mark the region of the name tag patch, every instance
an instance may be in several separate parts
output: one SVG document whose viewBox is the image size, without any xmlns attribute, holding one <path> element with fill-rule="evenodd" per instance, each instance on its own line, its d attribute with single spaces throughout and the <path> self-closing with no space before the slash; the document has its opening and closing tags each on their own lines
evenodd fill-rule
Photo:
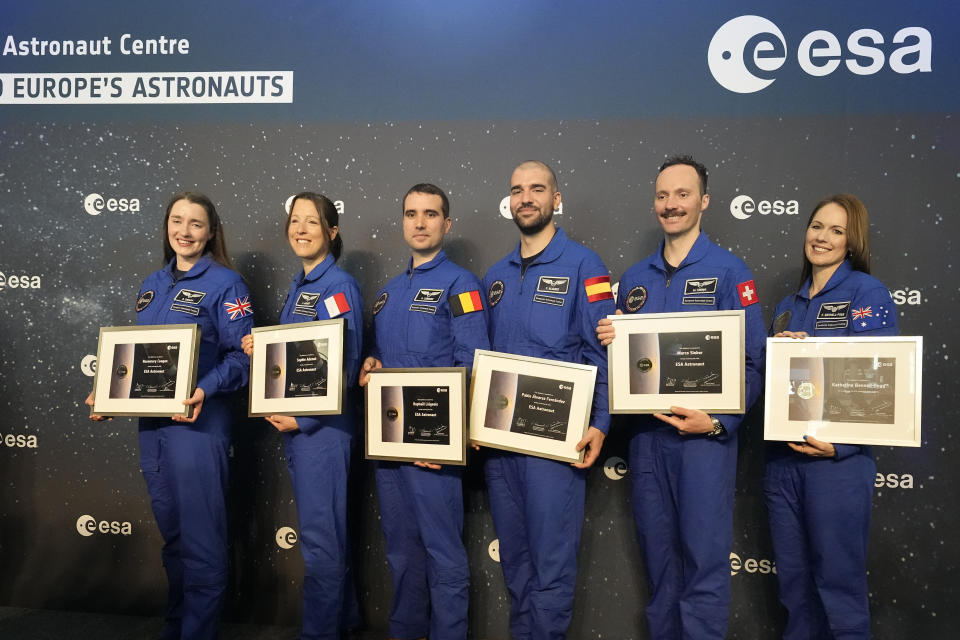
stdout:
<svg viewBox="0 0 960 640">
<path fill-rule="evenodd" d="M 194 316 L 198 316 L 200 311 L 199 307 L 186 305 L 179 303 L 174 302 L 169 309 L 189 314 Z"/>
<path fill-rule="evenodd" d="M 715 305 L 715 297 L 711 296 L 704 296 L 702 297 L 685 297 L 681 300 L 683 305 Z"/>
<path fill-rule="evenodd" d="M 711 294 L 715 294 L 718 281 L 718 277 L 711 278 L 689 279 L 685 281 L 684 296 L 699 296 Z"/>
<path fill-rule="evenodd" d="M 438 303 L 441 299 L 445 289 L 419 289 L 414 298 L 414 302 Z"/>
<path fill-rule="evenodd" d="M 848 316 L 850 305 L 850 301 L 839 301 L 837 302 L 828 302 L 822 303 L 818 312 L 816 326 L 817 329 L 845 328 L 849 325 Z"/>
<path fill-rule="evenodd" d="M 437 308 L 433 306 L 420 304 L 411 304 L 408 310 L 413 311 L 427 313 L 434 315 L 436 314 Z"/>
<path fill-rule="evenodd" d="M 174 303 L 199 304 L 206 295 L 206 292 L 200 292 L 187 289 L 181 289 L 176 295 L 174 299 Z"/>
<path fill-rule="evenodd" d="M 320 293 L 301 292 L 296 300 L 293 312 L 295 314 L 310 317 L 317 317 L 316 307 L 321 295 Z"/>
<path fill-rule="evenodd" d="M 535 294 L 533 298 L 534 302 L 552 305 L 557 306 L 564 306 L 564 298 L 561 298 L 539 294 Z"/>
<path fill-rule="evenodd" d="M 569 290 L 570 277 L 540 276 L 537 287 L 537 291 L 542 293 L 567 294 Z"/>
</svg>

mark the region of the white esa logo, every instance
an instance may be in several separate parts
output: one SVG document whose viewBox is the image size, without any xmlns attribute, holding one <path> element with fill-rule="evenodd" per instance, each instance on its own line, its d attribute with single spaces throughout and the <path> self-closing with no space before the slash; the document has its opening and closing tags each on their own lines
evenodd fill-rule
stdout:
<svg viewBox="0 0 960 640">
<path fill-rule="evenodd" d="M 88 377 L 92 377 L 96 374 L 97 359 L 96 355 L 88 354 L 81 361 L 80 367 L 83 374 Z"/>
<path fill-rule="evenodd" d="M 286 550 L 292 549 L 298 541 L 298 536 L 296 532 L 292 527 L 284 526 L 277 530 L 275 537 L 276 542 L 279 547 Z"/>
<path fill-rule="evenodd" d="M 807 34 L 800 40 L 796 53 L 798 65 L 808 75 L 818 77 L 830 75 L 837 70 L 842 62 L 850 73 L 863 76 L 877 74 L 888 61 L 891 70 L 899 74 L 931 71 L 932 37 L 929 31 L 922 27 L 906 27 L 898 30 L 890 40 L 890 54 L 888 60 L 882 46 L 886 43 L 883 34 L 872 28 L 857 29 L 847 37 L 845 51 L 835 33 L 825 30 L 816 30 Z M 757 92 L 767 87 L 775 81 L 775 74 L 785 63 L 788 57 L 787 42 L 782 32 L 772 21 L 759 16 L 747 15 L 735 18 L 722 25 L 714 35 L 708 47 L 707 60 L 710 71 L 717 82 L 730 91 L 744 94 Z"/>
<path fill-rule="evenodd" d="M 89 515 L 81 515 L 76 522 L 76 530 L 81 536 L 88 537 L 96 533 L 118 535 L 131 535 L 132 531 L 132 526 L 130 522 L 108 521 L 104 520 L 99 522 L 93 517 Z"/>
<path fill-rule="evenodd" d="M 38 445 L 37 437 L 34 435 L 16 434 L 7 434 L 5 435 L 0 435 L 0 444 L 1 444 L 9 448 L 29 448 L 36 449 Z"/>
<path fill-rule="evenodd" d="M 41 289 L 41 280 L 39 275 L 13 275 L 7 276 L 4 272 L 0 271 L 0 292 L 8 287 L 12 289 L 20 288 L 24 289 L 28 288 L 37 289 Z"/>
<path fill-rule="evenodd" d="M 510 196 L 506 196 L 500 201 L 499 210 L 502 217 L 508 219 L 508 220 L 513 218 L 510 208 Z M 563 215 L 563 204 L 561 201 L 560 207 L 552 213 L 555 215 Z"/>
<path fill-rule="evenodd" d="M 774 560 L 749 558 L 741 560 L 738 554 L 731 552 L 729 556 L 730 560 L 731 576 L 737 575 L 742 570 L 748 573 L 752 574 L 756 573 L 763 574 L 777 573 Z"/>
<path fill-rule="evenodd" d="M 910 306 L 918 306 L 922 304 L 922 298 L 921 291 L 919 290 L 908 288 L 901 289 L 889 290 L 894 303 L 899 306 L 909 305 Z"/>
<path fill-rule="evenodd" d="M 112 198 L 114 197 L 105 198 L 101 195 L 97 193 L 91 193 L 84 198 L 83 206 L 86 212 L 90 215 L 94 216 L 98 215 L 104 211 L 113 212 L 139 212 L 141 209 L 140 199 L 136 198 Z"/>
<path fill-rule="evenodd" d="M 730 212 L 736 219 L 745 220 L 750 218 L 753 213 L 758 213 L 761 215 L 797 215 L 799 212 L 799 204 L 797 200 L 761 200 L 757 202 L 751 197 L 747 195 L 739 195 L 732 200 L 730 206 Z"/>
<path fill-rule="evenodd" d="M 628 474 L 628 464 L 624 459 L 615 456 L 607 459 L 603 467 L 604 473 L 608 479 L 615 480 L 620 480 Z"/>
<path fill-rule="evenodd" d="M 912 474 L 898 474 L 894 473 L 884 474 L 877 472 L 875 479 L 875 488 L 889 488 L 914 489 L 914 480 Z"/>
</svg>

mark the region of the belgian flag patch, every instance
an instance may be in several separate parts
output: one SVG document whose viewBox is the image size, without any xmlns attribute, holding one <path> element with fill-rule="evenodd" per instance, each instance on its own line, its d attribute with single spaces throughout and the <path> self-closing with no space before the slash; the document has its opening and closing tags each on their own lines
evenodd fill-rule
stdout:
<svg viewBox="0 0 960 640">
<path fill-rule="evenodd" d="M 455 318 L 465 314 L 483 310 L 482 300 L 478 290 L 473 290 L 456 295 L 452 295 L 449 299 L 452 314 Z"/>
</svg>

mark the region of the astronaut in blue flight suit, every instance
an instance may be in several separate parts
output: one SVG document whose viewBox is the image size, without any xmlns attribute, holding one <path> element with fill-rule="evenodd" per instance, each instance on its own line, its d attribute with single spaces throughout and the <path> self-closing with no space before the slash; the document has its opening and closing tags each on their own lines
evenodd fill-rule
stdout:
<svg viewBox="0 0 960 640">
<path fill-rule="evenodd" d="M 220 614 L 228 580 L 227 519 L 225 499 L 228 486 L 228 453 L 232 415 L 227 394 L 247 385 L 249 360 L 240 347 L 241 338 L 254 324 L 248 288 L 230 265 L 226 252 L 221 225 L 213 203 L 203 194 L 182 191 L 171 198 L 165 213 L 164 257 L 168 266 L 146 277 L 136 302 L 137 324 L 200 324 L 201 332 L 197 388 L 186 404 L 194 406 L 192 418 L 179 414 L 169 418 L 141 418 L 139 422 L 140 463 L 151 500 L 151 504 L 164 544 L 161 555 L 170 585 L 162 640 L 212 639 L 218 636 Z"/>
<path fill-rule="evenodd" d="M 854 640 L 870 638 L 866 561 L 871 501 L 876 468 L 870 447 L 828 443 L 806 435 L 801 443 L 772 443 L 768 445 L 765 488 L 781 601 L 789 613 L 783 637 L 787 640 L 816 639 Z M 776 337 L 889 336 L 898 334 L 896 310 L 887 287 L 869 274 L 868 211 L 856 196 L 841 194 L 818 202 L 806 226 L 801 287 L 777 306 L 771 333 Z M 845 374 L 845 381 L 882 384 L 884 374 L 871 361 Z M 883 397 L 856 408 L 865 412 L 882 411 Z M 819 407 L 829 413 L 847 411 L 839 402 L 834 409 L 829 401 Z M 795 380 L 797 396 L 802 399 L 801 380 Z"/>
<path fill-rule="evenodd" d="M 362 299 L 356 280 L 335 264 L 342 251 L 342 237 L 339 232 L 339 215 L 333 202 L 324 196 L 303 191 L 292 198 L 286 224 L 286 235 L 292 250 L 301 260 L 302 268 L 293 279 L 281 313 L 281 324 L 340 318 L 345 319 L 344 354 L 344 375 L 349 387 L 343 401 L 341 414 L 317 416 L 269 416 L 265 419 L 282 434 L 286 459 L 296 502 L 299 525 L 299 541 L 304 561 L 302 640 L 337 640 L 341 631 L 359 624 L 359 610 L 349 573 L 349 549 L 347 531 L 347 490 L 352 444 L 357 418 L 352 389 L 359 370 L 362 335 Z M 245 351 L 252 355 L 254 338 L 247 334 L 242 343 Z"/>
<path fill-rule="evenodd" d="M 389 637 L 407 639 L 428 637 L 432 640 L 463 639 L 467 636 L 469 567 L 462 537 L 464 515 L 461 468 L 425 462 L 405 463 L 379 461 L 376 470 L 381 519 L 386 542 L 386 553 L 393 580 L 394 596 L 390 616 Z M 408 191 L 403 200 L 403 235 L 413 255 L 406 271 L 392 279 L 377 294 L 373 309 L 374 341 L 361 373 L 361 387 L 367 384 L 370 372 L 382 367 L 405 368 L 455 366 L 472 367 L 475 349 L 489 349 L 486 318 L 478 278 L 449 260 L 443 250 L 443 239 L 451 227 L 447 194 L 433 184 L 417 184 Z"/>
<path fill-rule="evenodd" d="M 491 450 L 485 466 L 491 509 L 499 541 L 500 561 L 511 600 L 510 635 L 517 640 L 564 638 L 572 615 L 578 551 L 584 514 L 585 470 L 597 460 L 609 425 L 606 353 L 595 340 L 594 329 L 599 319 L 615 311 L 608 271 L 596 253 L 573 241 L 553 223 L 553 212 L 560 207 L 561 197 L 553 171 L 540 161 L 522 162 L 511 175 L 510 209 L 522 236 L 516 249 L 489 269 L 482 282 L 487 295 L 491 345 L 495 351 L 595 365 L 598 369 L 590 426 L 577 448 L 586 451 L 583 463 L 573 465 L 538 457 Z"/>
<path fill-rule="evenodd" d="M 631 419 L 636 431 L 629 444 L 629 457 L 634 515 L 651 591 L 646 614 L 652 638 L 725 638 L 729 613 L 730 587 L 729 557 L 733 534 L 733 507 L 737 453 L 737 430 L 743 415 L 714 415 L 677 406 L 671 408 L 672 415 L 637 416 Z M 654 210 L 665 236 L 656 253 L 628 269 L 619 282 L 618 305 L 619 313 L 641 313 L 728 310 L 745 310 L 745 354 L 746 408 L 750 407 L 760 394 L 765 346 L 763 320 L 753 276 L 743 261 L 711 242 L 700 229 L 701 213 L 709 205 L 706 168 L 688 156 L 670 158 L 662 165 L 656 181 Z M 604 345 L 614 336 L 608 320 L 602 321 L 597 332 Z"/>
</svg>

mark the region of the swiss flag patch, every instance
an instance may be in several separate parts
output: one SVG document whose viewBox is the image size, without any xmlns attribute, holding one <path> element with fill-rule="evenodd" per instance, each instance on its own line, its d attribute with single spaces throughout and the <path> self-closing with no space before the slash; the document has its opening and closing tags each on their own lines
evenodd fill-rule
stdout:
<svg viewBox="0 0 960 640">
<path fill-rule="evenodd" d="M 351 308 L 344 294 L 342 293 L 338 293 L 333 296 L 324 299 L 324 304 L 330 318 L 334 318 L 350 310 Z"/>
<path fill-rule="evenodd" d="M 752 280 L 737 284 L 741 305 L 745 307 L 753 304 L 759 302 L 759 299 L 753 279 Z"/>
</svg>

